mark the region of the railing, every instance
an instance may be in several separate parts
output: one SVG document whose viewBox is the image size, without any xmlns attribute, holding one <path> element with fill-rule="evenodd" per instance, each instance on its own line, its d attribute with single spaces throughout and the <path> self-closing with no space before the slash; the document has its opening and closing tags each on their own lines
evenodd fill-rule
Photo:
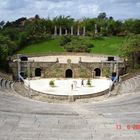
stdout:
<svg viewBox="0 0 140 140">
<path fill-rule="evenodd" d="M 30 95 L 31 91 L 29 79 L 28 82 L 25 81 L 23 77 L 19 74 L 18 77 L 19 75 L 20 80 L 22 80 L 24 84 L 24 86 L 28 91 L 28 97 L 31 97 L 31 93 Z"/>
<path fill-rule="evenodd" d="M 111 95 L 111 91 L 112 91 L 116 83 L 117 85 L 118 81 L 118 76 L 116 76 L 113 80 L 112 82 L 112 79 L 110 84 L 109 91 L 109 97 Z"/>
</svg>

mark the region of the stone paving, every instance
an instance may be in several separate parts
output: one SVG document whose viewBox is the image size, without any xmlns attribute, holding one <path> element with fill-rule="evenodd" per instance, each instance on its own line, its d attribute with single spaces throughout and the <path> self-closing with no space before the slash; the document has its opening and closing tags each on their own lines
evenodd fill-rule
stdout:
<svg viewBox="0 0 140 140">
<path fill-rule="evenodd" d="M 103 55 L 98 56 L 100 55 L 92 55 L 94 56 L 90 55 L 86 55 L 88 56 L 82 55 L 77 55 L 79 56 L 73 55 L 55 55 L 53 56 L 45 56 L 35 57 L 31 57 L 30 56 L 29 61 L 42 62 L 56 62 L 54 61 L 59 60 L 59 63 L 67 63 L 67 60 L 70 59 L 71 61 L 71 63 L 79 63 L 80 59 L 82 62 L 96 62 L 107 61 L 107 57 L 109 56 Z M 121 61 L 119 57 L 115 57 L 115 60 Z"/>
<path fill-rule="evenodd" d="M 66 96 L 73 95 L 85 95 L 97 93 L 107 90 L 111 86 L 112 82 L 112 81 L 106 78 L 94 79 L 90 79 L 91 85 L 92 86 L 88 86 L 87 83 L 87 79 L 83 80 L 83 85 L 81 85 L 81 83 L 82 79 L 72 79 L 74 78 L 66 79 L 58 79 L 40 78 L 42 79 L 30 80 L 25 80 L 25 84 L 27 87 L 26 83 L 30 84 L 30 88 L 32 88 L 34 90 L 44 93 L 46 93 L 54 95 L 68 95 Z M 49 83 L 52 80 L 54 80 L 55 86 L 53 87 L 50 86 Z M 72 84 L 73 88 L 71 86 Z"/>
<path fill-rule="evenodd" d="M 18 95 L 13 91 L 8 88 L 5 88 L 3 84 L 3 87 L 0 86 L 0 140 L 140 140 L 140 128 L 132 127 L 135 125 L 140 125 L 140 87 L 135 91 L 127 93 L 113 97 L 107 98 L 103 101 L 96 102 L 92 101 L 87 103 L 78 102 L 68 103 L 60 103 L 62 104 L 55 103 L 53 104 L 36 101 L 26 98 L 22 97 Z"/>
</svg>

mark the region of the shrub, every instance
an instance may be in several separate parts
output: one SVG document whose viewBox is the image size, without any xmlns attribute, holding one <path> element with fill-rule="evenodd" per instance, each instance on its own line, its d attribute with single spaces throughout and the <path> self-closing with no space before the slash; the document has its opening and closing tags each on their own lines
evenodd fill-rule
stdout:
<svg viewBox="0 0 140 140">
<path fill-rule="evenodd" d="M 71 52 L 89 52 L 92 50 L 90 49 L 94 47 L 93 44 L 89 43 L 89 42 L 84 40 L 80 38 L 73 38 L 71 42 L 68 42 L 68 43 L 64 45 L 64 49 L 66 49 L 66 51 Z"/>
<path fill-rule="evenodd" d="M 90 86 L 91 86 L 91 80 L 89 78 L 87 81 L 87 85 Z"/>
<path fill-rule="evenodd" d="M 71 36 L 62 36 L 60 40 L 60 46 L 63 46 L 70 42 L 71 42 L 72 39 Z"/>
<path fill-rule="evenodd" d="M 51 80 L 49 83 L 50 86 L 53 87 L 55 86 L 54 80 Z"/>
</svg>

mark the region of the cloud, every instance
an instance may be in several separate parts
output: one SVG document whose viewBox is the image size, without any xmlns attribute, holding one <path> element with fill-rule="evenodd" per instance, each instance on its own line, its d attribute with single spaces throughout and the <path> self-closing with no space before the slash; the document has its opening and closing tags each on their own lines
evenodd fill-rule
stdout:
<svg viewBox="0 0 140 140">
<path fill-rule="evenodd" d="M 69 15 L 74 18 L 79 19 L 83 17 L 95 17 L 101 12 L 106 12 L 108 16 L 112 16 L 116 19 L 130 18 L 134 17 L 135 18 L 140 18 L 140 14 L 139 10 L 140 6 L 140 1 L 138 0 L 0 0 L 0 21 L 3 20 L 16 20 L 16 19 L 24 16 L 25 17 L 32 17 L 37 14 L 42 17 L 47 18 L 48 16 L 53 18 L 54 17 L 60 15 Z"/>
<path fill-rule="evenodd" d="M 130 3 L 133 4 L 139 2 L 139 0 L 111 0 L 111 2 L 116 3 L 123 4 L 124 3 L 128 3 L 126 4 Z"/>
<path fill-rule="evenodd" d="M 80 5 L 79 6 L 79 12 L 81 16 L 92 16 L 97 14 L 101 11 L 99 11 L 99 6 L 94 4 L 90 4 L 84 5 L 86 4 L 82 4 Z"/>
<path fill-rule="evenodd" d="M 19 0 L 21 1 L 17 0 L 14 0 L 14 3 L 13 0 L 6 0 L 5 7 L 3 7 L 7 10 L 15 10 L 25 7 L 27 5 L 27 1 L 25 0 Z"/>
</svg>

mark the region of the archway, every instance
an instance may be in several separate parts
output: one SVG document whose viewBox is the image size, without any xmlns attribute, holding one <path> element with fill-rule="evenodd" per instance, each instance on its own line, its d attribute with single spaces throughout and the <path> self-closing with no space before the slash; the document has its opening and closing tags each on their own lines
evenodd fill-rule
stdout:
<svg viewBox="0 0 140 140">
<path fill-rule="evenodd" d="M 101 70 L 99 68 L 95 68 L 97 69 L 94 69 L 95 73 L 95 76 L 101 76 Z"/>
<path fill-rule="evenodd" d="M 72 78 L 73 77 L 73 73 L 71 69 L 67 69 L 65 73 L 65 77 L 68 78 Z"/>
<path fill-rule="evenodd" d="M 35 71 L 35 75 L 36 77 L 40 77 L 41 75 L 41 68 L 36 68 Z"/>
</svg>

